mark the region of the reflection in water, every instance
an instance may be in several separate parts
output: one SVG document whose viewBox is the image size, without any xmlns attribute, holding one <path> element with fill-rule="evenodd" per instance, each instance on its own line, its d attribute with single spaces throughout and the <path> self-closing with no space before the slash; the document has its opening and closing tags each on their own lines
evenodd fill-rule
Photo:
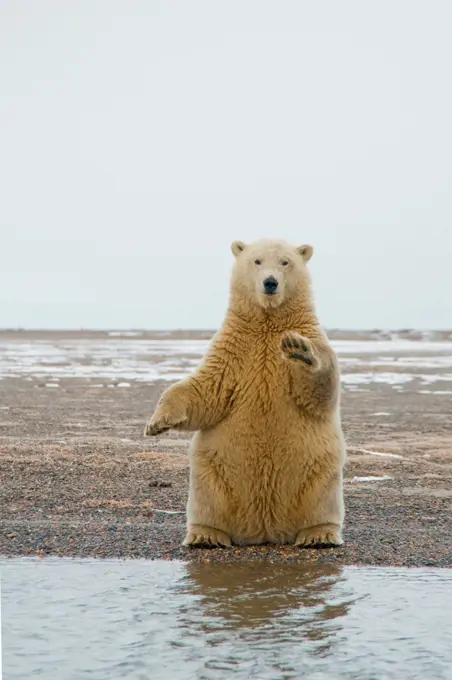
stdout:
<svg viewBox="0 0 452 680">
<path fill-rule="evenodd" d="M 331 588 L 341 578 L 342 568 L 336 565 L 294 564 L 241 563 L 224 565 L 212 564 L 188 564 L 184 590 L 201 596 L 199 603 L 203 617 L 200 627 L 203 632 L 228 629 L 242 629 L 248 633 L 247 638 L 253 638 L 253 630 L 271 626 L 273 642 L 275 634 L 287 639 L 291 635 L 303 636 L 313 641 L 323 642 L 322 651 L 328 651 L 328 643 L 337 628 L 326 624 L 347 614 L 350 602 L 328 602 L 332 597 Z"/>
<path fill-rule="evenodd" d="M 335 565 L 271 564 L 266 563 L 212 564 L 192 564 L 187 564 L 187 590 L 202 596 L 201 604 L 207 616 L 220 616 L 229 622 L 232 627 L 251 627 L 264 624 L 270 619 L 284 615 L 289 611 L 308 607 L 312 612 L 321 610 L 325 605 L 325 599 L 331 595 L 331 587 L 340 578 L 343 568 Z M 346 614 L 346 606 L 337 611 L 335 607 L 328 607 L 325 620 Z"/>
<path fill-rule="evenodd" d="M 351 603 L 347 599 L 334 603 L 331 589 L 341 578 L 342 568 L 336 565 L 302 564 L 272 564 L 255 562 L 232 564 L 187 564 L 187 575 L 177 588 L 180 592 L 191 593 L 199 596 L 196 616 L 192 611 L 186 611 L 179 624 L 207 637 L 210 647 L 219 649 L 220 659 L 210 658 L 209 668 L 234 669 L 239 661 L 243 664 L 252 662 L 248 670 L 259 667 L 259 660 L 249 659 L 250 645 L 268 658 L 279 645 L 291 645 L 295 655 L 298 646 L 304 641 L 309 644 L 306 650 L 309 654 L 322 655 L 329 653 L 336 634 L 340 627 L 340 618 L 346 616 Z M 288 672 L 289 666 L 275 658 L 271 665 L 275 672 Z M 235 630 L 238 634 L 234 639 L 235 643 L 225 655 L 220 652 Z"/>
<path fill-rule="evenodd" d="M 452 570 L 425 570 L 353 568 L 308 563 L 303 565 L 260 563 L 222 564 L 188 564 L 163 562 L 17 559 L 0 561 L 2 571 L 3 665 L 7 680 L 41 677 L 56 680 L 114 680 L 122 678 L 129 680 L 220 680 L 226 677 L 266 680 L 285 678 L 380 680 L 449 680 L 452 676 L 452 633 L 449 614 L 452 608 Z"/>
</svg>

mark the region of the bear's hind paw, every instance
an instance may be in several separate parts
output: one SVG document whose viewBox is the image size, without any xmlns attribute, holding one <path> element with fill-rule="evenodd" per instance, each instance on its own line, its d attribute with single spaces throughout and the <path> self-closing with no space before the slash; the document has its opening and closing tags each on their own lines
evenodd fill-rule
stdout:
<svg viewBox="0 0 452 680">
<path fill-rule="evenodd" d="M 326 547 L 339 546 L 343 544 L 340 527 L 332 524 L 325 524 L 304 529 L 299 532 L 295 541 L 295 546 L 300 547 Z"/>
<path fill-rule="evenodd" d="M 186 537 L 183 542 L 183 546 L 194 548 L 210 548 L 219 547 L 223 548 L 227 547 L 231 547 L 232 543 L 231 538 L 224 532 L 210 527 L 199 525 L 193 525 L 189 527 Z"/>
</svg>

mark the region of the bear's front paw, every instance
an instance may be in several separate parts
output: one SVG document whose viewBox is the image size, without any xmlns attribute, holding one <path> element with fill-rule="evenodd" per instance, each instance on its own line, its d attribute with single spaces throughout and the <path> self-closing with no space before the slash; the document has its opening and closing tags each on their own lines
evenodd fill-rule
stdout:
<svg viewBox="0 0 452 680">
<path fill-rule="evenodd" d="M 187 417 L 182 414 L 176 416 L 173 414 L 157 410 L 147 423 L 144 432 L 144 436 L 156 436 L 168 430 L 181 425 L 187 420 Z"/>
<path fill-rule="evenodd" d="M 311 341 L 308 339 L 295 332 L 289 332 L 284 335 L 282 339 L 282 351 L 287 359 L 301 361 L 307 365 L 312 366 L 317 366 L 317 360 L 314 354 Z"/>
</svg>

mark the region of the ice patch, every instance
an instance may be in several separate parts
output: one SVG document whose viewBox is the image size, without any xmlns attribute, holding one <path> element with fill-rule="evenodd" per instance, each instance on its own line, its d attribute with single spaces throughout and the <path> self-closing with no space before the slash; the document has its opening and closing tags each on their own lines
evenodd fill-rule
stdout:
<svg viewBox="0 0 452 680">
<path fill-rule="evenodd" d="M 442 375 L 438 374 L 426 374 L 417 376 L 424 381 L 421 383 L 424 385 L 431 384 L 436 382 L 443 381 L 452 382 L 452 374 L 446 374 Z"/>
<path fill-rule="evenodd" d="M 351 483 L 359 483 L 372 482 L 383 481 L 392 480 L 393 478 L 389 476 L 386 475 L 378 477 L 374 476 L 369 476 L 361 477 L 355 476 L 351 479 Z"/>
<path fill-rule="evenodd" d="M 368 372 L 364 373 L 349 373 L 341 375 L 341 381 L 346 385 L 358 385 L 376 383 L 392 385 L 394 389 L 402 389 L 402 385 L 412 381 L 416 379 L 420 380 L 422 385 L 429 385 L 433 383 L 441 381 L 452 382 L 452 374 L 431 374 L 384 372 Z"/>
<path fill-rule="evenodd" d="M 407 352 L 411 353 L 416 352 L 439 353 L 452 351 L 452 342 L 433 341 L 416 341 L 402 340 L 370 341 L 342 340 L 334 340 L 330 342 L 338 354 L 377 354 L 382 353 L 399 354 L 403 352 Z"/>
<path fill-rule="evenodd" d="M 391 385 L 403 384 L 411 381 L 416 377 L 414 374 L 398 373 L 378 373 L 368 372 L 366 373 L 353 373 L 341 375 L 341 379 L 344 384 L 353 385 L 376 383 L 383 383 Z"/>
<path fill-rule="evenodd" d="M 348 447 L 347 451 L 352 454 L 359 454 L 376 456 L 381 457 L 386 457 L 390 458 L 403 460 L 404 458 L 403 456 L 396 454 L 381 452 L 373 451 L 358 447 Z"/>
<path fill-rule="evenodd" d="M 434 369 L 443 368 L 452 368 L 452 356 L 441 356 L 425 356 L 396 356 L 378 357 L 375 359 L 368 359 L 361 357 L 351 358 L 339 357 L 339 362 L 343 368 L 364 366 L 369 367 L 402 368 Z"/>
<path fill-rule="evenodd" d="M 154 508 L 150 508 L 150 512 L 159 514 L 168 515 L 185 515 L 187 511 L 178 511 L 162 509 Z"/>
<path fill-rule="evenodd" d="M 444 395 L 448 395 L 448 396 L 452 395 L 452 391 L 450 390 L 419 390 L 418 393 L 421 394 L 425 394 Z"/>
<path fill-rule="evenodd" d="M 142 332 L 130 331 L 112 331 L 108 333 L 108 336 L 113 337 L 139 337 L 143 335 L 143 333 Z"/>
</svg>

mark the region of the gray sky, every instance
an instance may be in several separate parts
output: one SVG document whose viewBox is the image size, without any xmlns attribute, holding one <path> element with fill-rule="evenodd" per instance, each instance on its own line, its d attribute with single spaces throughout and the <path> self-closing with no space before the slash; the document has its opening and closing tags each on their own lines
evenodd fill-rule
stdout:
<svg viewBox="0 0 452 680">
<path fill-rule="evenodd" d="M 149 0 L 0 0 L 0 327 L 215 327 L 221 322 L 227 301 L 231 241 L 275 237 L 315 246 L 311 268 L 321 322 L 329 327 L 452 327 L 452 2 L 448 0 L 311 1 L 303 0 L 204 0 L 153 2 Z"/>
</svg>

